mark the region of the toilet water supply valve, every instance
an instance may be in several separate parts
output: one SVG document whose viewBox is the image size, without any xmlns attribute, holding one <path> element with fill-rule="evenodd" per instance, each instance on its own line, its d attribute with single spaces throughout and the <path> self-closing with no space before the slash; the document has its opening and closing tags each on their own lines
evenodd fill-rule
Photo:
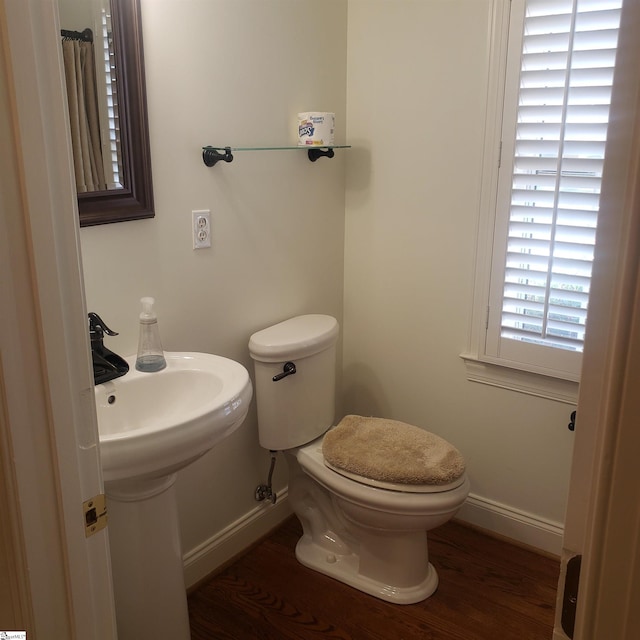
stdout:
<svg viewBox="0 0 640 640">
<path fill-rule="evenodd" d="M 270 500 L 272 504 L 275 504 L 277 498 L 276 494 L 272 489 L 272 478 L 275 465 L 277 452 L 272 450 L 271 452 L 271 462 L 268 477 L 267 484 L 262 484 L 257 487 L 254 494 L 256 501 L 262 501 L 266 499 Z"/>
<path fill-rule="evenodd" d="M 271 450 L 271 462 L 267 480 L 267 484 L 262 484 L 257 487 L 254 494 L 256 501 L 263 501 L 266 499 L 275 504 L 277 497 L 272 488 L 272 478 L 276 460 L 276 453 L 278 452 Z M 272 381 L 277 382 L 296 373 L 296 365 L 292 362 L 289 361 L 284 364 L 282 372 L 273 376 Z"/>
</svg>

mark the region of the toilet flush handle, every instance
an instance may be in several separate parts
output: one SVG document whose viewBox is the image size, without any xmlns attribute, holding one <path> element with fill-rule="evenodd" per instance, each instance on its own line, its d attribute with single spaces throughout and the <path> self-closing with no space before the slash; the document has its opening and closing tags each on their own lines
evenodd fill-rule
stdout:
<svg viewBox="0 0 640 640">
<path fill-rule="evenodd" d="M 276 382 L 288 376 L 296 373 L 296 365 L 292 362 L 285 362 L 282 372 L 273 376 L 272 381 Z"/>
</svg>

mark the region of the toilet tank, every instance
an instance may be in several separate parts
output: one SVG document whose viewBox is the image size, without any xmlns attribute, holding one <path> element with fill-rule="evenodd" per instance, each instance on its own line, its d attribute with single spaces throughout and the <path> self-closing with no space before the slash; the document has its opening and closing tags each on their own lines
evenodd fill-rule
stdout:
<svg viewBox="0 0 640 640">
<path fill-rule="evenodd" d="M 249 340 L 249 350 L 254 363 L 259 439 L 261 447 L 271 450 L 285 450 L 303 445 L 319 437 L 333 425 L 335 410 L 335 383 L 336 349 L 339 327 L 336 319 L 328 315 L 313 314 L 295 317 L 254 333 Z M 295 363 L 296 372 L 274 382 L 273 377 L 283 372 L 288 362 Z"/>
</svg>

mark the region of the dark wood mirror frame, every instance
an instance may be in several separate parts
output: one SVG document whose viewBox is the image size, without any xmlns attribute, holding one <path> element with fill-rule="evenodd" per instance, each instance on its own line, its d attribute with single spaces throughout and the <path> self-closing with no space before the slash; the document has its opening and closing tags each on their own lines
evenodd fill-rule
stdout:
<svg viewBox="0 0 640 640">
<path fill-rule="evenodd" d="M 78 194 L 78 206 L 81 227 L 154 217 L 154 210 L 144 66 L 140 0 L 110 0 L 112 15 L 113 36 L 115 47 L 115 59 L 120 95 L 118 107 L 121 133 L 124 188 Z"/>
</svg>

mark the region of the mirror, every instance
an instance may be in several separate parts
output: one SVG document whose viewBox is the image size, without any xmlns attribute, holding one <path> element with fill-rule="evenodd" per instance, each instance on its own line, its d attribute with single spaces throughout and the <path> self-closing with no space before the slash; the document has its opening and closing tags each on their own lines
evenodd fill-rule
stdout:
<svg viewBox="0 0 640 640">
<path fill-rule="evenodd" d="M 100 190 L 78 193 L 78 202 L 80 226 L 88 226 L 153 217 L 154 213 L 143 54 L 140 0 L 103 0 L 110 9 L 111 29 L 108 39 L 109 55 L 114 62 L 115 84 L 117 88 L 117 129 L 119 134 L 113 148 L 118 176 L 110 186 Z M 63 30 L 82 29 L 102 23 L 93 13 L 101 13 L 100 3 L 93 0 L 60 0 L 61 26 Z M 104 39 L 97 27 L 94 31 L 94 46 L 97 58 L 102 56 Z M 108 110 L 107 104 L 99 104 L 98 111 L 105 115 Z M 99 101 L 106 101 L 106 91 L 97 91 Z M 80 18 L 90 7 L 92 18 Z M 83 27 L 77 25 L 78 21 L 84 21 Z"/>
</svg>

